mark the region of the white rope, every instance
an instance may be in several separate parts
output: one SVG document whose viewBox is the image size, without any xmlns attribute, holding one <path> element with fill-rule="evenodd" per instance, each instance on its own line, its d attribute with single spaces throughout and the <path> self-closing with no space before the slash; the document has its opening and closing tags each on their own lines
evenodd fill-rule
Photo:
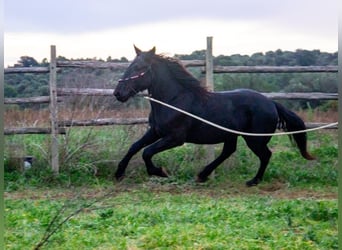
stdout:
<svg viewBox="0 0 342 250">
<path fill-rule="evenodd" d="M 182 113 L 187 115 L 198 120 L 222 130 L 232 133 L 240 135 L 251 136 L 271 136 L 286 135 L 290 135 L 307 132 L 318 130 L 338 125 L 338 122 L 331 123 L 329 124 L 314 128 L 297 131 L 286 132 L 270 133 L 249 133 L 235 130 L 224 127 L 214 123 L 195 115 L 181 109 L 168 104 L 148 96 L 144 96 L 144 98 L 156 103 L 158 103 L 162 105 Z"/>
</svg>

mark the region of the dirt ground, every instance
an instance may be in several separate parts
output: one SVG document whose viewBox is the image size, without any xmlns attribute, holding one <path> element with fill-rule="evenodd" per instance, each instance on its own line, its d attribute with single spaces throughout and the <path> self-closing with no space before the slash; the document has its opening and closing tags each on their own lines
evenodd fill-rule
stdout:
<svg viewBox="0 0 342 250">
<path fill-rule="evenodd" d="M 5 199 L 30 199 L 34 200 L 43 199 L 71 199 L 76 197 L 89 198 L 96 198 L 110 193 L 109 197 L 118 195 L 121 193 L 126 193 L 133 192 L 137 190 L 143 190 L 157 194 L 161 193 L 182 194 L 191 194 L 203 196 L 207 196 L 221 198 L 255 196 L 261 196 L 279 199 L 307 199 L 324 200 L 337 199 L 338 197 L 337 187 L 317 191 L 317 190 L 309 188 L 290 188 L 287 183 L 276 182 L 268 183 L 262 183 L 255 187 L 247 187 L 243 184 L 239 185 L 222 185 L 211 187 L 207 185 L 195 184 L 184 185 L 170 184 L 163 184 L 152 182 L 148 182 L 143 184 L 122 184 L 120 183 L 112 186 L 96 188 L 81 187 L 75 188 L 52 188 L 36 189 L 20 191 L 4 192 Z"/>
</svg>

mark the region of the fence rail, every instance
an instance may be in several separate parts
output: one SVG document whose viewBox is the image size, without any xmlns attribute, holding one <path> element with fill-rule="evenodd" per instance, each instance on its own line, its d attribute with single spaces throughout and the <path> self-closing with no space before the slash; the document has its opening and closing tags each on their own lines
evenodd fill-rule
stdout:
<svg viewBox="0 0 342 250">
<path fill-rule="evenodd" d="M 50 96 L 39 96 L 37 97 L 19 98 L 5 98 L 4 100 L 4 104 L 24 104 L 33 103 L 38 104 L 49 103 L 50 101 Z"/>
<path fill-rule="evenodd" d="M 32 127 L 28 127 L 26 128 L 5 128 L 4 131 L 4 135 L 25 134 L 51 134 L 51 128 L 46 128 Z M 58 134 L 66 134 L 66 130 L 64 127 L 60 127 L 59 129 L 58 127 Z"/>
<path fill-rule="evenodd" d="M 130 62 L 113 62 L 93 61 L 57 61 L 57 67 L 66 68 L 82 68 L 103 69 L 125 70 L 130 64 Z M 186 67 L 198 67 L 205 66 L 205 61 L 203 60 L 181 60 L 181 63 Z"/>
<path fill-rule="evenodd" d="M 284 93 L 278 92 L 267 92 L 263 93 L 260 93 L 271 99 L 280 100 L 338 100 L 338 94 L 336 93 L 308 92 L 304 92 L 306 93 L 300 92 Z M 114 89 L 107 89 L 85 88 L 57 88 L 58 102 L 63 102 L 63 96 L 113 96 Z M 5 98 L 4 103 L 7 104 L 17 104 L 38 103 L 36 104 L 43 103 L 50 103 L 50 96 L 41 96 L 39 97 L 21 98 Z"/>
<path fill-rule="evenodd" d="M 33 73 L 37 74 L 42 73 L 49 73 L 50 71 L 49 67 L 12 67 L 4 69 L 4 73 L 6 74 L 10 74 L 27 73 Z M 59 72 L 62 70 L 60 69 L 56 70 Z"/>
<path fill-rule="evenodd" d="M 338 66 L 327 65 L 329 66 L 213 66 L 213 73 L 219 74 L 222 73 L 338 73 Z M 57 61 L 58 72 L 60 72 L 62 68 L 83 68 L 102 69 L 125 70 L 131 62 L 113 62 L 91 61 Z M 49 73 L 49 67 L 11 67 L 4 70 L 4 74 L 29 73 Z M 186 67 L 202 67 L 202 73 L 205 73 L 205 60 L 181 60 L 180 62 Z"/>
<path fill-rule="evenodd" d="M 214 73 L 269 73 L 325 73 L 323 72 L 330 73 L 337 73 L 338 71 L 338 66 L 215 66 L 214 69 Z"/>
<path fill-rule="evenodd" d="M 282 93 L 276 92 L 270 92 L 266 93 L 261 93 L 264 95 L 269 98 L 274 99 L 290 99 L 317 100 L 337 100 L 338 98 L 338 94 L 336 93 L 309 92 L 303 93 L 305 92 Z M 113 93 L 114 89 L 105 89 L 85 88 L 58 88 L 57 91 L 58 95 L 63 96 L 85 95 L 88 96 L 113 96 Z"/>
<path fill-rule="evenodd" d="M 103 118 L 99 119 L 81 120 L 71 120 L 59 121 L 58 124 L 59 126 L 57 134 L 66 134 L 66 127 L 75 127 L 80 126 L 84 127 L 91 126 L 102 126 L 125 125 L 131 125 L 148 124 L 148 118 L 144 117 L 139 118 Z M 51 134 L 51 128 L 28 127 L 26 128 L 4 128 L 4 135 L 25 134 Z M 327 125 L 327 123 L 315 122 L 306 122 L 305 125 L 307 129 L 315 128 Z M 328 129 L 338 129 L 338 125 L 334 125 L 329 127 Z"/>
</svg>

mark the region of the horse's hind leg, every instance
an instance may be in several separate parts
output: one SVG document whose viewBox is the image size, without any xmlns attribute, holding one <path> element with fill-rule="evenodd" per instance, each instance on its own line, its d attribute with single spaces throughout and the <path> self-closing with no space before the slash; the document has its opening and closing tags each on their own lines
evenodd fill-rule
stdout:
<svg viewBox="0 0 342 250">
<path fill-rule="evenodd" d="M 209 175 L 225 160 L 233 153 L 235 152 L 236 148 L 237 141 L 237 137 L 236 136 L 223 144 L 225 145 L 224 146 L 222 151 L 218 158 L 217 158 L 212 162 L 205 167 L 198 175 L 197 178 L 197 182 L 205 182 L 208 178 Z"/>
<path fill-rule="evenodd" d="M 246 185 L 250 187 L 256 185 L 261 182 L 267 166 L 272 155 L 272 153 L 267 146 L 268 141 L 269 143 L 270 137 L 264 137 L 252 138 L 248 137 L 250 138 L 245 138 L 246 141 L 248 146 L 258 157 L 260 161 L 260 164 L 259 169 L 257 173 L 254 178 L 246 182 Z"/>
</svg>

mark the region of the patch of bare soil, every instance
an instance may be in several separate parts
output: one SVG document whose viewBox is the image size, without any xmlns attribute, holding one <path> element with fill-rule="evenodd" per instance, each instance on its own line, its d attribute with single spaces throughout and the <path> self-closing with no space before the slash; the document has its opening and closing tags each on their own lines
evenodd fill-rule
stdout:
<svg viewBox="0 0 342 250">
<path fill-rule="evenodd" d="M 257 187 L 259 195 L 269 195 L 275 198 L 284 199 L 337 199 L 338 195 L 337 190 L 333 191 L 334 190 L 329 190 L 319 191 L 311 189 L 300 189 L 296 188 L 296 189 L 289 188 L 287 184 L 285 183 L 277 182 L 273 182 L 275 183 L 270 183 L 262 185 L 259 186 L 261 187 Z"/>
<path fill-rule="evenodd" d="M 34 200 L 45 199 L 72 199 L 80 197 L 85 198 L 96 198 L 101 197 L 110 193 L 110 196 L 116 196 L 125 193 L 133 192 L 139 190 L 143 190 L 157 194 L 164 193 L 169 193 L 177 195 L 183 194 L 186 195 L 198 195 L 222 198 L 236 197 L 261 196 L 279 199 L 317 199 L 315 200 L 337 199 L 338 195 L 337 188 L 322 190 L 292 188 L 288 187 L 287 183 L 276 182 L 261 184 L 255 187 L 247 187 L 243 184 L 237 185 L 233 184 L 216 186 L 191 184 L 176 185 L 178 184 L 163 184 L 149 181 L 143 184 L 117 184 L 112 187 L 105 187 L 95 188 L 81 187 L 72 189 L 68 188 L 57 188 L 45 190 L 41 189 L 36 189 L 21 191 L 5 192 L 5 199 L 30 199 Z"/>
</svg>

